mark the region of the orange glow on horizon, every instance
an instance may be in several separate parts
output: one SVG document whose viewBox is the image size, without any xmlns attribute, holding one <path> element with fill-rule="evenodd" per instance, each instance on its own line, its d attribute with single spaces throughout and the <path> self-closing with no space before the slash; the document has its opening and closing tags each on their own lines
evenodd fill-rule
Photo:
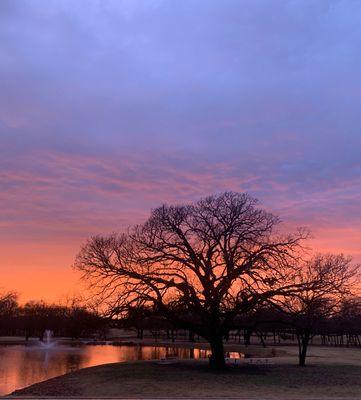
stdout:
<svg viewBox="0 0 361 400">
<path fill-rule="evenodd" d="M 71 243 L 51 244 L 43 244 L 39 243 L 4 245 L 0 248 L 0 257 L 1 273 L 0 292 L 7 291 L 17 291 L 21 303 L 31 300 L 44 300 L 50 302 L 63 302 L 68 298 L 73 296 L 86 295 L 86 284 L 80 280 L 80 274 L 71 267 L 75 257 L 83 241 L 78 240 Z M 310 242 L 314 251 L 337 253 L 342 253 L 353 256 L 354 262 L 361 263 L 361 250 L 359 246 L 361 242 L 361 231 L 338 228 L 329 229 L 316 232 L 316 238 Z"/>
<path fill-rule="evenodd" d="M 74 245 L 63 244 L 61 245 L 54 245 L 33 243 L 31 244 L 18 244 L 2 246 L 0 258 L 1 272 L 0 292 L 9 291 L 15 291 L 19 296 L 19 301 L 22 303 L 31 300 L 43 300 L 49 302 L 63 302 L 68 298 L 77 295 L 81 295 L 84 291 L 85 286 L 80 280 L 80 275 L 71 268 L 76 253 L 79 248 L 80 244 Z"/>
</svg>

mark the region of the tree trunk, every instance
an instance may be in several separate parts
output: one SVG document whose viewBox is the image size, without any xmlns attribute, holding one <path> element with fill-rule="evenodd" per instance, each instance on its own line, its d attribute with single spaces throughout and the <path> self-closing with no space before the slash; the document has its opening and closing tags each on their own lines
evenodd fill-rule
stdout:
<svg viewBox="0 0 361 400">
<path fill-rule="evenodd" d="M 225 366 L 225 361 L 223 345 L 223 340 L 222 336 L 221 336 L 213 338 L 210 342 L 211 348 L 212 353 L 209 360 L 210 360 L 210 365 L 212 369 L 217 370 L 223 369 Z"/>
<path fill-rule="evenodd" d="M 263 332 L 259 333 L 258 337 L 259 336 L 263 349 L 264 348 L 266 348 L 266 344 L 262 333 Z"/>
<path fill-rule="evenodd" d="M 250 346 L 251 342 L 252 330 L 250 329 L 246 329 L 244 332 L 244 345 L 248 346 L 249 344 Z"/>
<path fill-rule="evenodd" d="M 303 333 L 305 334 L 297 334 L 298 345 L 299 349 L 299 366 L 305 366 L 306 364 L 306 360 L 307 350 L 309 342 L 310 336 L 308 333 Z"/>
</svg>

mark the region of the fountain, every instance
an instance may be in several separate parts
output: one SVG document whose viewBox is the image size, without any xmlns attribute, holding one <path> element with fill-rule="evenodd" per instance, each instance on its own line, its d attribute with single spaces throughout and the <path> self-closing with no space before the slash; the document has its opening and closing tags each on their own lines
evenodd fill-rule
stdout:
<svg viewBox="0 0 361 400">
<path fill-rule="evenodd" d="M 43 348 L 48 349 L 53 347 L 55 343 L 56 342 L 52 341 L 53 332 L 52 331 L 47 329 L 44 333 L 45 339 L 41 344 Z"/>
</svg>

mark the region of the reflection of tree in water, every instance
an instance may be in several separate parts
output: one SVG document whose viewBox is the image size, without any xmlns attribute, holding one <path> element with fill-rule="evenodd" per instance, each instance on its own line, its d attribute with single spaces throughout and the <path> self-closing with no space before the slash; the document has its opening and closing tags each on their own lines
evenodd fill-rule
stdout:
<svg viewBox="0 0 361 400">
<path fill-rule="evenodd" d="M 192 348 L 190 349 L 189 358 L 194 359 L 195 357 L 194 353 L 194 349 Z"/>
<path fill-rule="evenodd" d="M 137 349 L 137 358 L 138 360 L 142 360 L 142 346 L 139 346 L 138 344 Z"/>
<path fill-rule="evenodd" d="M 34 383 L 40 381 L 63 374 L 69 371 L 65 363 L 65 359 L 64 355 L 56 351 L 48 350 L 38 350 L 30 348 L 27 348 L 21 352 L 20 348 L 16 353 L 9 350 L 7 356 L 4 361 L 6 360 L 8 365 L 4 379 L 7 384 L 7 393 L 14 389 L 26 386 Z M 14 369 L 13 374 L 9 365 Z"/>
<path fill-rule="evenodd" d="M 79 369 L 83 367 L 84 363 L 85 365 L 90 361 L 90 357 L 84 354 L 71 353 L 66 355 L 66 366 L 67 372 L 71 372 Z"/>
<path fill-rule="evenodd" d="M 192 359 L 207 358 L 211 351 L 206 350 L 191 348 L 167 347 L 160 347 L 156 346 L 152 347 L 148 346 L 144 346 L 138 356 L 138 360 L 143 360 L 160 359 L 169 358 Z"/>
</svg>

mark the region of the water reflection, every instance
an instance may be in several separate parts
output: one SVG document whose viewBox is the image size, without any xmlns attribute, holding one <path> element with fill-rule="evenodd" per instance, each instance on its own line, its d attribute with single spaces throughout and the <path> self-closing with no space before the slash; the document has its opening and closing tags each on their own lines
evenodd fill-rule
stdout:
<svg viewBox="0 0 361 400">
<path fill-rule="evenodd" d="M 174 348 L 170 347 L 136 346 L 121 346 L 103 345 L 93 346 L 89 345 L 69 347 L 61 346 L 49 349 L 43 349 L 35 347 L 19 346 L 0 346 L 0 395 L 7 394 L 15 390 L 43 380 L 83 368 L 106 363 L 141 360 L 176 358 L 206 358 L 209 352 L 207 350 Z"/>
</svg>

